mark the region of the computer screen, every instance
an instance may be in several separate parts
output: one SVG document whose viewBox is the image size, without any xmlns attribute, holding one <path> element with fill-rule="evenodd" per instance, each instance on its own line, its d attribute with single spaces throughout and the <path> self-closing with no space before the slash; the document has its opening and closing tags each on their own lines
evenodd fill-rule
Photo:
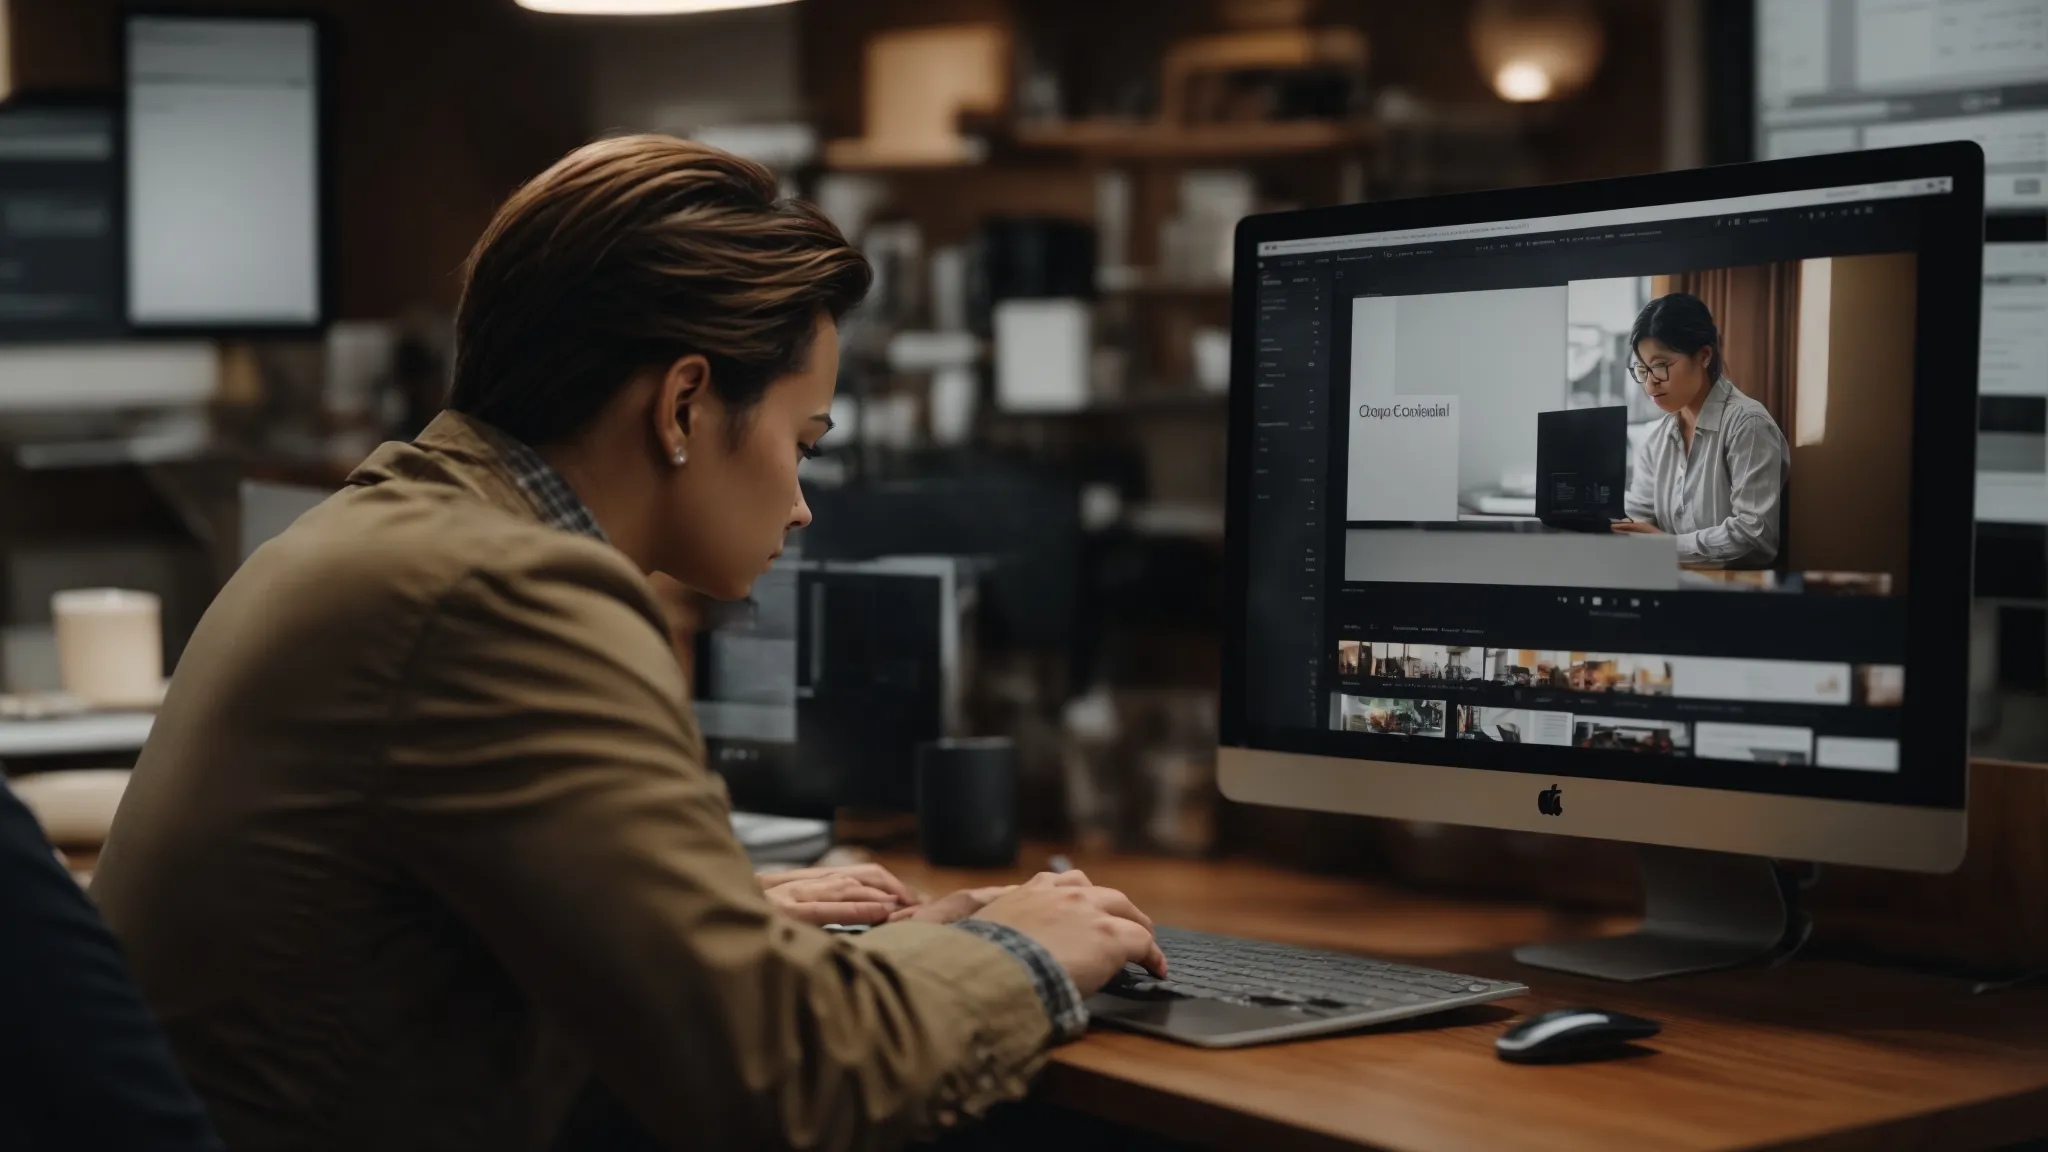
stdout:
<svg viewBox="0 0 2048 1152">
<path fill-rule="evenodd" d="M 2048 0 L 1758 0 L 1755 10 L 1755 157 L 1769 159 L 1953 140 L 1975 140 L 1986 152 L 1987 243 L 1984 264 L 1982 414 L 1977 506 L 1979 520 L 1996 524 L 2048 525 L 2048 227 Z"/>
<path fill-rule="evenodd" d="M 313 19 L 133 15 L 125 23 L 128 169 L 127 188 L 128 319 L 142 328 L 284 328 L 317 326 L 323 318 L 318 24 Z"/>
<path fill-rule="evenodd" d="M 1387 206 L 1255 218 L 1240 237 L 1239 323 L 1253 332 L 1234 398 L 1231 562 L 1243 617 L 1226 646 L 1226 743 L 1271 751 L 1857 799 L 1960 803 L 1963 723 L 1952 715 L 1953 755 L 1918 777 L 1907 754 L 1908 706 L 1959 705 L 1961 667 L 1915 665 L 1931 627 L 1959 633 L 1968 591 L 1970 486 L 1942 462 L 1969 457 L 1974 374 L 1949 368 L 1955 346 L 1975 347 L 1974 310 L 1951 315 L 1938 286 L 1977 275 L 1972 192 L 1933 161 L 1903 178 L 1832 180 L 1906 166 L 1896 152 L 1442 201 L 1455 224 L 1355 231 L 1357 220 L 1439 209 Z M 1757 194 L 1642 203 L 1643 191 L 1753 182 L 1757 171 L 1806 174 Z M 1460 203 L 1572 205 L 1570 210 L 1494 219 Z M 1703 318 L 1719 332 L 1715 348 L 1686 344 Z M 1657 337 L 1631 341 L 1647 313 Z"/>
<path fill-rule="evenodd" d="M 0 340 L 33 342 L 119 337 L 124 331 L 120 237 L 120 164 L 117 111 L 111 101 L 46 104 L 17 104 L 0 110 Z"/>
</svg>

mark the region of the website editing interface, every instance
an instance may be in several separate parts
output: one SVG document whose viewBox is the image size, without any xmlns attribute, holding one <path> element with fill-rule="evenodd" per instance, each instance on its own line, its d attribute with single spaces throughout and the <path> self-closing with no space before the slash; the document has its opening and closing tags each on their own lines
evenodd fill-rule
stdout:
<svg viewBox="0 0 2048 1152">
<path fill-rule="evenodd" d="M 1632 778 L 1645 756 L 1723 763 L 1730 775 L 1800 768 L 1896 774 L 1906 673 L 1908 551 L 1918 263 L 1923 214 L 1950 186 L 1939 178 L 1514 221 L 1264 243 L 1258 249 L 1256 359 L 1248 496 L 1247 722 L 1254 744 L 1334 755 Z M 1718 332 L 1717 349 L 1701 350 L 1699 321 Z"/>
</svg>

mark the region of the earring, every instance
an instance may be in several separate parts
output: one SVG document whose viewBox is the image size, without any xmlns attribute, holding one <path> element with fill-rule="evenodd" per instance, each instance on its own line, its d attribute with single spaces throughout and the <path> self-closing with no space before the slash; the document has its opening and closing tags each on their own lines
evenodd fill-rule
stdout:
<svg viewBox="0 0 2048 1152">
<path fill-rule="evenodd" d="M 687 462 L 687 453 L 686 449 L 682 447 L 678 447 L 675 451 L 672 458 L 674 465 L 678 467 L 684 466 Z"/>
</svg>

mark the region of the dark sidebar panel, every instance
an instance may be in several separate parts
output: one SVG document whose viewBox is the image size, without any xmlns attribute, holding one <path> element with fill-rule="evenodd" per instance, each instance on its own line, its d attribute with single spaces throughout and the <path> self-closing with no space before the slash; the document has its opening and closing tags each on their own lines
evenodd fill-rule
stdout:
<svg viewBox="0 0 2048 1152">
<path fill-rule="evenodd" d="M 1320 685 L 1325 658 L 1324 617 L 1328 452 L 1326 381 L 1329 377 L 1330 334 L 1327 269 L 1311 263 L 1282 269 L 1276 261 L 1262 261 L 1258 272 L 1256 350 L 1247 522 L 1250 550 L 1248 567 L 1247 718 L 1252 727 L 1317 728 L 1324 724 Z"/>
</svg>

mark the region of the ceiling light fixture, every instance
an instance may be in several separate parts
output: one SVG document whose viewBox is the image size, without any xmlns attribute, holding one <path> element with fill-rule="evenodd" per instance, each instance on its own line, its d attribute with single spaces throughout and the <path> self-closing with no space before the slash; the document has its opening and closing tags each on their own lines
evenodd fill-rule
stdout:
<svg viewBox="0 0 2048 1152">
<path fill-rule="evenodd" d="M 645 16 L 690 14 L 768 6 L 790 3 L 794 0 L 516 0 L 517 5 L 534 11 L 555 14 L 605 16 Z"/>
</svg>

